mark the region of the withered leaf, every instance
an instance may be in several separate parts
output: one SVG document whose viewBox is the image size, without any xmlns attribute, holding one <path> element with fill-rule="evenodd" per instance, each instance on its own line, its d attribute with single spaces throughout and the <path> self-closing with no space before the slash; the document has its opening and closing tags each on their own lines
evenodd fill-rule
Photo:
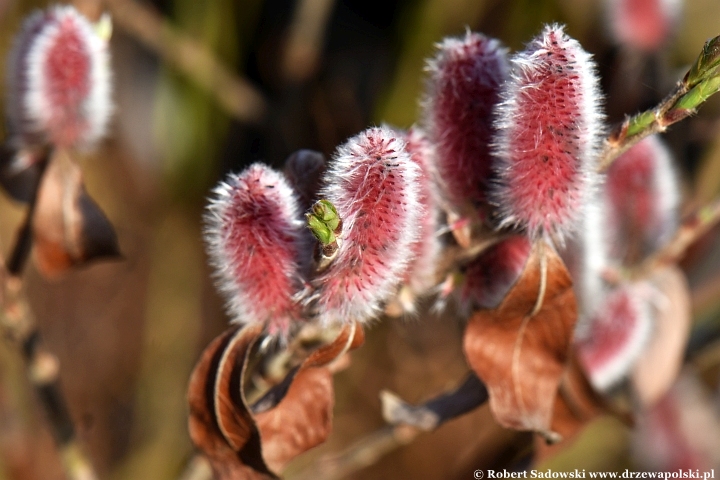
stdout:
<svg viewBox="0 0 720 480">
<path fill-rule="evenodd" d="M 676 266 L 669 266 L 655 273 L 649 281 L 659 290 L 659 295 L 655 302 L 656 313 L 655 318 L 655 326 L 651 339 L 636 364 L 631 377 L 632 387 L 637 398 L 642 405 L 649 407 L 660 399 L 670 388 L 675 381 L 682 367 L 685 346 L 689 337 L 691 325 L 691 304 L 689 288 L 682 272 Z"/>
<path fill-rule="evenodd" d="M 551 457 L 567 448 L 589 423 L 604 413 L 612 411 L 609 404 L 593 389 L 579 364 L 575 353 L 571 353 L 562 377 L 558 393 L 556 397 L 551 426 L 551 430 L 562 437 L 562 441 L 554 444 L 539 440 L 535 442 L 534 461 L 537 464 Z"/>
<path fill-rule="evenodd" d="M 47 276 L 54 276 L 74 266 L 82 265 L 95 259 L 117 257 L 119 250 L 116 234 L 112 226 L 100 209 L 85 191 L 81 170 L 65 150 L 55 150 L 40 183 L 31 223 L 32 227 L 34 255 L 39 271 Z"/>
<path fill-rule="evenodd" d="M 471 317 L 464 334 L 464 351 L 469 364 L 489 389 L 491 411 L 499 423 L 506 427 L 522 430 L 535 430 L 550 439 L 557 439 L 557 435 L 550 431 L 556 396 L 567 358 L 577 314 L 576 300 L 571 287 L 572 282 L 565 266 L 554 250 L 543 241 L 539 241 L 533 247 L 531 254 L 519 279 L 496 310 L 480 310 Z M 546 282 L 540 305 L 538 301 L 543 279 L 543 262 L 545 262 Z"/>
<path fill-rule="evenodd" d="M 288 374 L 287 378 L 267 394 L 251 409 L 242 391 L 250 352 L 262 333 L 262 326 L 233 327 L 214 340 L 203 353 L 191 376 L 188 392 L 188 400 L 190 407 L 189 430 L 193 442 L 207 456 L 219 480 L 227 480 L 239 478 L 256 479 L 274 478 L 292 458 L 323 442 L 330 432 L 334 399 L 331 364 L 346 352 L 361 345 L 364 337 L 361 327 L 353 325 L 345 326 L 334 341 L 317 349 L 303 363 Z"/>
<path fill-rule="evenodd" d="M 191 375 L 188 390 L 189 418 L 188 424 L 190 436 L 193 442 L 208 458 L 216 475 L 219 480 L 242 479 L 249 480 L 275 478 L 264 463 L 259 451 L 259 433 L 247 410 L 242 408 L 242 403 L 235 407 L 232 417 L 239 425 L 238 430 L 245 432 L 245 438 L 236 432 L 233 438 L 236 445 L 241 445 L 240 450 L 232 448 L 220 429 L 215 404 L 217 378 L 222 376 L 218 370 L 223 367 L 231 372 L 235 370 L 240 375 L 234 365 L 222 365 L 221 362 L 226 348 L 231 345 L 242 354 L 244 364 L 244 352 L 248 351 L 260 335 L 262 328 L 258 324 L 242 329 L 238 327 L 230 328 L 213 340 L 203 353 Z M 234 395 L 226 397 L 232 402 Z M 230 393 L 223 391 L 223 396 Z M 230 421 L 225 421 L 226 428 Z M 245 447 L 252 452 L 245 452 Z"/>
</svg>

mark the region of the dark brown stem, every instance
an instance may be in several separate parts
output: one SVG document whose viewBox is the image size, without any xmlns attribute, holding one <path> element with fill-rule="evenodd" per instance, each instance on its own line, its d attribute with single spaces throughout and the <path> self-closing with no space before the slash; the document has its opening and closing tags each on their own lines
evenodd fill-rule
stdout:
<svg viewBox="0 0 720 480">
<path fill-rule="evenodd" d="M 4 276 L 3 287 L 2 327 L 6 336 L 20 347 L 26 366 L 28 377 L 36 392 L 39 401 L 45 413 L 60 454 L 68 478 L 75 480 L 92 480 L 97 478 L 89 461 L 87 460 L 76 442 L 74 425 L 59 384 L 59 360 L 44 347 L 38 328 L 27 304 L 21 293 L 21 280 L 2 271 Z"/>
</svg>

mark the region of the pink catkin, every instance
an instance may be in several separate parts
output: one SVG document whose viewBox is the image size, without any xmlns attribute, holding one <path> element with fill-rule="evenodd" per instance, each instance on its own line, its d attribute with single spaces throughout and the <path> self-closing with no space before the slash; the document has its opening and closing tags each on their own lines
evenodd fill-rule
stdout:
<svg viewBox="0 0 720 480">
<path fill-rule="evenodd" d="M 592 385 L 602 391 L 608 390 L 626 377 L 641 354 L 650 336 L 652 325 L 651 311 L 646 290 L 650 287 L 643 284 L 622 286 L 607 295 L 603 303 L 589 320 L 582 332 L 578 332 L 577 346 L 580 363 L 584 368 Z"/>
<path fill-rule="evenodd" d="M 413 245 L 417 239 L 422 210 L 419 200 L 419 185 L 420 169 L 406 151 L 405 143 L 388 128 L 371 128 L 352 138 L 340 147 L 325 177 L 325 186 L 320 195 L 334 204 L 343 223 L 341 244 L 336 257 L 326 270 L 315 279 L 316 293 L 314 297 L 320 322 L 324 324 L 355 321 L 365 322 L 378 315 L 381 304 L 392 296 L 413 258 Z"/>
<path fill-rule="evenodd" d="M 610 241 L 612 258 L 628 263 L 635 263 L 651 253 L 667 241 L 677 228 L 677 213 L 680 197 L 677 178 L 673 168 L 671 154 L 657 134 L 644 139 L 616 159 L 607 172 L 605 187 L 605 196 L 608 207 L 608 237 Z"/>
<path fill-rule="evenodd" d="M 256 163 L 239 175 L 231 174 L 216 187 L 205 216 L 205 239 L 211 263 L 214 267 L 218 286 L 227 299 L 227 307 L 234 323 L 266 323 L 271 334 L 286 335 L 292 323 L 302 318 L 298 296 L 303 284 L 299 269 L 299 260 L 304 252 L 302 236 L 304 227 L 294 192 L 281 174 L 262 164 Z"/>
<path fill-rule="evenodd" d="M 502 301 L 521 275 L 531 250 L 532 245 L 526 236 L 515 235 L 501 241 L 491 247 L 464 269 L 465 278 L 461 291 L 461 303 L 466 309 L 483 308 L 496 308 Z"/>
<path fill-rule="evenodd" d="M 405 134 L 406 148 L 412 161 L 418 165 L 421 174 L 418 180 L 418 201 L 422 208 L 422 215 L 418 224 L 419 230 L 418 237 L 411 247 L 415 258 L 411 263 L 405 278 L 405 282 L 415 294 L 420 295 L 425 293 L 436 286 L 436 263 L 440 250 L 440 242 L 437 234 L 438 226 L 438 210 L 437 205 L 438 195 L 435 183 L 436 174 L 434 170 L 432 159 L 434 154 L 433 148 L 425 134 L 417 128 L 413 128 Z"/>
<path fill-rule="evenodd" d="M 550 25 L 529 44 L 527 49 L 510 59 L 515 71 L 502 92 L 503 102 L 498 106 L 496 124 L 498 131 L 495 144 L 496 167 L 499 180 L 494 197 L 499 209 L 501 226 L 514 225 L 526 229 L 531 237 L 537 237 L 545 232 L 561 242 L 577 227 L 578 217 L 594 179 L 593 170 L 601 137 L 600 93 L 594 63 L 578 42 L 566 35 L 562 26 Z"/>
<path fill-rule="evenodd" d="M 429 137 L 436 146 L 438 171 L 447 197 L 451 203 L 460 208 L 469 203 L 477 205 L 485 202 L 492 174 L 490 144 L 495 131 L 492 121 L 492 111 L 499 99 L 499 88 L 508 75 L 507 51 L 500 42 L 477 33 L 468 32 L 464 38 L 448 38 L 438 45 L 438 52 L 428 65 L 430 75 L 424 113 Z"/>
<path fill-rule="evenodd" d="M 644 51 L 655 51 L 659 49 L 671 34 L 678 21 L 682 4 L 682 0 L 608 0 L 610 27 L 613 36 L 617 42 Z"/>
<path fill-rule="evenodd" d="M 113 109 L 111 95 L 112 90 L 108 48 L 106 40 L 98 36 L 90 22 L 71 6 L 58 6 L 30 15 L 16 41 L 8 64 L 8 85 L 9 89 L 8 112 L 11 128 L 19 147 L 46 142 L 62 147 L 89 148 L 104 135 Z"/>
</svg>

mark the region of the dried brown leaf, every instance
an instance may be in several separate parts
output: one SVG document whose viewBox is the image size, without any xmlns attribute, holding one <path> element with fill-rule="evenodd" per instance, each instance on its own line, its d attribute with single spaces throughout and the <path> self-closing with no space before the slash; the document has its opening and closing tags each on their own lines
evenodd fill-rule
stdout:
<svg viewBox="0 0 720 480">
<path fill-rule="evenodd" d="M 235 407 L 236 413 L 230 415 L 239 426 L 238 430 L 246 432 L 244 439 L 239 432 L 234 432 L 233 441 L 241 448 L 233 448 L 220 429 L 215 404 L 217 379 L 224 377 L 219 371 L 226 348 L 231 346 L 238 351 L 236 356 L 242 355 L 243 361 L 246 353 L 258 338 L 262 330 L 260 326 L 251 326 L 243 329 L 236 327 L 229 329 L 212 341 L 203 353 L 191 376 L 188 389 L 189 419 L 189 430 L 192 441 L 208 458 L 216 475 L 219 480 L 242 479 L 254 480 L 274 478 L 265 465 L 261 455 L 255 456 L 248 455 L 245 451 L 246 446 L 252 449 L 252 438 L 256 439 L 254 443 L 258 445 L 259 434 L 252 418 L 242 404 Z M 240 381 L 240 372 L 229 367 L 230 373 L 235 370 Z M 226 419 L 225 429 L 230 422 Z M 231 365 L 226 363 L 226 368 Z M 232 397 L 227 400 L 232 402 Z"/>
<path fill-rule="evenodd" d="M 55 150 L 39 185 L 32 221 L 34 256 L 40 272 L 47 276 L 57 275 L 76 265 L 81 265 L 94 259 L 116 257 L 120 254 L 114 229 L 101 210 L 89 196 L 85 190 L 80 168 L 64 150 Z"/>
<path fill-rule="evenodd" d="M 278 472 L 282 471 L 287 463 L 300 454 L 324 442 L 332 429 L 332 411 L 334 403 L 334 393 L 332 381 L 332 374 L 327 367 L 311 367 L 303 369 L 296 375 L 285 396 L 276 407 L 256 415 L 255 420 L 263 438 L 263 457 L 272 470 Z"/>
<path fill-rule="evenodd" d="M 292 458 L 323 442 L 330 432 L 334 398 L 331 364 L 346 352 L 361 345 L 364 337 L 359 326 L 347 325 L 334 341 L 317 349 L 276 388 L 269 392 L 251 409 L 242 391 L 250 352 L 262 333 L 262 325 L 253 325 L 242 328 L 233 327 L 214 340 L 206 349 L 192 374 L 188 391 L 190 409 L 189 428 L 191 437 L 196 446 L 205 453 L 220 480 L 239 478 L 256 479 L 274 478 Z"/>
<path fill-rule="evenodd" d="M 637 398 L 642 405 L 649 407 L 661 399 L 674 383 L 682 367 L 684 351 L 689 337 L 692 319 L 689 287 L 683 274 L 676 266 L 669 266 L 655 273 L 651 279 L 652 284 L 658 288 L 660 295 L 656 302 L 655 328 L 648 345 L 636 364 L 631 377 L 632 386 Z"/>
<path fill-rule="evenodd" d="M 577 314 L 577 307 L 570 277 L 562 261 L 554 250 L 543 241 L 536 243 L 520 277 L 497 309 L 481 310 L 474 314 L 467 325 L 464 338 L 464 351 L 469 364 L 486 385 L 490 396 L 490 407 L 497 421 L 503 426 L 516 429 L 537 431 L 550 439 L 557 439 L 557 435 L 550 430 L 558 387 L 564 371 Z M 538 303 L 542 289 L 544 293 Z"/>
</svg>

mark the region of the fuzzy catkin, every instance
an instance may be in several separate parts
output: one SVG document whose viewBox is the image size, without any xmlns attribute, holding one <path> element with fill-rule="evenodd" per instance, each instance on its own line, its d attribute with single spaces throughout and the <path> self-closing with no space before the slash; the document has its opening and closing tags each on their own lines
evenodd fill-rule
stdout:
<svg viewBox="0 0 720 480">
<path fill-rule="evenodd" d="M 282 174 L 257 162 L 238 175 L 231 174 L 215 188 L 205 215 L 205 238 L 208 254 L 215 271 L 218 288 L 226 297 L 228 310 L 234 323 L 264 323 L 271 334 L 286 335 L 293 323 L 301 319 L 301 306 L 298 298 L 304 287 L 299 266 L 302 255 L 309 254 L 303 247 L 303 225 L 295 194 Z"/>
<path fill-rule="evenodd" d="M 486 202 L 492 174 L 490 143 L 495 131 L 492 121 L 492 110 L 499 100 L 500 85 L 508 76 L 507 50 L 499 41 L 474 32 L 468 32 L 463 38 L 447 38 L 438 45 L 438 52 L 428 63 L 429 78 L 424 106 L 424 116 L 429 138 L 436 146 L 438 170 L 445 196 L 454 207 L 460 209 L 465 205 L 478 206 Z"/>
<path fill-rule="evenodd" d="M 71 6 L 57 6 L 35 13 L 28 18 L 16 40 L 8 61 L 8 114 L 11 132 L 18 147 L 49 143 L 59 147 L 90 148 L 105 135 L 113 109 L 112 98 L 112 79 L 107 41 L 99 36 L 89 21 Z"/>
<path fill-rule="evenodd" d="M 620 286 L 608 295 L 590 319 L 582 335 L 577 340 L 578 358 L 593 386 L 601 391 L 606 391 L 627 377 L 633 366 L 642 353 L 652 333 L 653 319 L 647 292 L 651 287 L 645 284 L 628 284 Z"/>
<path fill-rule="evenodd" d="M 516 226 L 525 230 L 533 239 L 547 233 L 561 244 L 578 226 L 579 215 L 594 181 L 594 169 L 602 133 L 599 86 L 594 63 L 577 41 L 569 37 L 561 26 L 550 25 L 521 52 L 512 57 L 513 74 L 502 91 L 503 102 L 497 107 L 496 126 L 498 132 L 494 146 L 498 184 L 494 191 L 494 200 L 498 207 L 500 226 Z"/>
<path fill-rule="evenodd" d="M 376 317 L 383 302 L 389 299 L 402 279 L 414 255 L 412 246 L 418 237 L 418 224 L 423 210 L 419 200 L 419 185 L 420 169 L 407 152 L 405 143 L 400 136 L 388 128 L 381 127 L 369 129 L 350 139 L 339 148 L 325 176 L 325 185 L 319 194 L 334 205 L 343 223 L 340 246 L 336 257 L 325 271 L 313 281 L 316 291 L 313 298 L 321 324 L 356 321 L 365 322 Z"/>
<path fill-rule="evenodd" d="M 604 191 L 608 214 L 606 224 L 611 255 L 613 259 L 627 265 L 637 263 L 667 242 L 675 231 L 678 224 L 678 209 L 680 201 L 680 194 L 678 180 L 674 168 L 671 153 L 657 134 L 644 139 L 625 152 L 613 162 L 607 172 Z"/>
</svg>

